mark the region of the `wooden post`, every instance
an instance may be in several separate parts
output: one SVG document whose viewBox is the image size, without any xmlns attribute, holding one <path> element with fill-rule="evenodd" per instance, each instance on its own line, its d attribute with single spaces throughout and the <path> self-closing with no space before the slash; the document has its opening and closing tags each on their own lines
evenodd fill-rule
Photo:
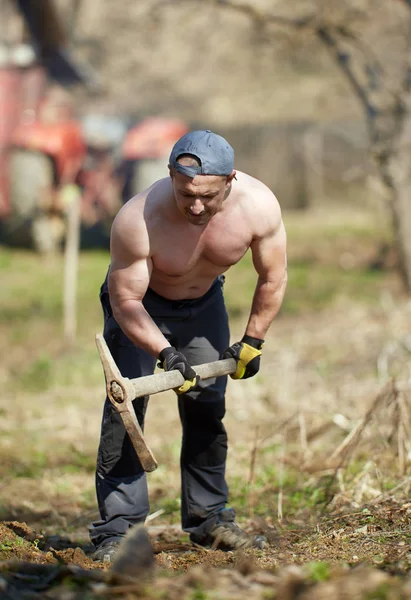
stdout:
<svg viewBox="0 0 411 600">
<path fill-rule="evenodd" d="M 80 212 L 81 192 L 77 185 L 72 184 L 68 184 L 61 190 L 62 201 L 66 208 L 67 221 L 64 260 L 64 289 L 63 312 L 64 338 L 67 345 L 70 346 L 75 342 L 77 326 L 77 291 L 78 269 L 78 262 L 80 246 L 80 224 L 81 226 Z"/>
</svg>

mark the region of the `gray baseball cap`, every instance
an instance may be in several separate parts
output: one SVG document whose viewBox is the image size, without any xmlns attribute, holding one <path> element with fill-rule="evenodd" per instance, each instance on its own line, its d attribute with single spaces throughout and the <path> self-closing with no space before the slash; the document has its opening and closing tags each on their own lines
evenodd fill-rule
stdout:
<svg viewBox="0 0 411 600">
<path fill-rule="evenodd" d="M 234 150 L 230 145 L 223 137 L 208 130 L 198 130 L 189 132 L 179 139 L 174 146 L 170 155 L 169 164 L 179 172 L 191 178 L 199 174 L 206 175 L 223 175 L 227 176 L 231 174 L 234 168 Z M 200 162 L 200 166 L 184 166 L 177 162 L 178 158 L 185 154 L 190 154 L 197 158 Z"/>
</svg>

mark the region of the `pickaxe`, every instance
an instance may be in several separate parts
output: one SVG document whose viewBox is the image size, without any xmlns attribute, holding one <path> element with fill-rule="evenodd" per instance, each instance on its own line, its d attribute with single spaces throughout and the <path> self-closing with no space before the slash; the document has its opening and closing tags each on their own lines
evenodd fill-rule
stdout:
<svg viewBox="0 0 411 600">
<path fill-rule="evenodd" d="M 135 450 L 145 472 L 154 471 L 158 465 L 150 449 L 146 443 L 142 431 L 135 414 L 132 402 L 135 398 L 177 388 L 184 383 L 183 375 L 177 370 L 131 379 L 126 378 L 122 376 L 110 352 L 103 336 L 100 332 L 96 337 L 96 342 L 103 368 L 106 382 L 107 397 L 119 413 Z M 193 366 L 196 373 L 202 379 L 213 378 L 234 373 L 237 365 L 235 359 L 231 358 Z"/>
</svg>

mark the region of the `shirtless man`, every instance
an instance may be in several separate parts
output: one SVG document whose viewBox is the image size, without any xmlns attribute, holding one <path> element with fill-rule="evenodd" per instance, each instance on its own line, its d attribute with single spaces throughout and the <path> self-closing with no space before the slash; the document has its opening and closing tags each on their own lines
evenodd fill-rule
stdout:
<svg viewBox="0 0 411 600">
<path fill-rule="evenodd" d="M 261 547 L 262 539 L 249 537 L 236 525 L 234 509 L 227 508 L 228 492 L 225 476 L 227 437 L 224 425 L 226 377 L 199 381 L 190 365 L 214 361 L 224 357 L 235 357 L 238 369 L 231 377 L 241 379 L 255 375 L 259 368 L 261 351 L 268 328 L 279 311 L 286 287 L 286 237 L 279 205 L 274 195 L 264 184 L 250 176 L 234 170 L 234 151 L 225 139 L 209 131 L 194 131 L 183 136 L 175 145 L 170 156 L 168 177 L 158 181 L 126 203 L 119 212 L 113 224 L 111 235 L 111 265 L 100 295 L 105 318 L 104 336 L 123 377 L 132 378 L 152 374 L 157 360 L 165 370 L 179 369 L 186 382 L 176 390 L 183 433 L 181 456 L 182 495 L 181 515 L 183 528 L 195 544 L 210 545 L 218 538 L 221 546 L 232 549 L 252 545 Z M 137 523 L 143 523 L 149 511 L 146 478 L 118 414 L 106 400 L 97 463 L 96 489 L 101 519 L 90 526 L 90 537 L 97 549 L 93 558 L 109 560 L 128 529 Z M 225 271 L 240 260 L 250 247 L 257 280 L 249 318 L 242 340 L 229 346 L 229 327 L 222 291 Z M 139 423 L 143 425 L 148 397 L 133 401 Z"/>
</svg>

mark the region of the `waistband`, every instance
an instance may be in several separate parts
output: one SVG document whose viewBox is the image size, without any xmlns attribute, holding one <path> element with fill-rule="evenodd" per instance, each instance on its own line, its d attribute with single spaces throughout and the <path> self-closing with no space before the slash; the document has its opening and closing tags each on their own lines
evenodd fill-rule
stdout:
<svg viewBox="0 0 411 600">
<path fill-rule="evenodd" d="M 195 298 L 189 299 L 171 300 L 164 297 L 148 287 L 145 297 L 149 296 L 150 297 L 157 300 L 172 306 L 176 308 L 180 308 L 194 306 L 206 300 L 210 297 L 219 289 L 223 286 L 225 279 L 225 275 L 219 275 L 214 281 L 208 291 L 202 296 Z"/>
<path fill-rule="evenodd" d="M 160 301 L 176 307 L 194 305 L 208 298 L 214 294 L 217 289 L 221 288 L 225 281 L 225 277 L 223 274 L 216 277 L 210 288 L 203 296 L 196 298 L 191 299 L 171 300 L 164 297 L 159 294 L 153 290 L 149 286 L 144 297 L 149 296 Z M 100 294 L 107 293 L 108 295 L 108 271 L 105 279 L 100 289 Z"/>
</svg>

